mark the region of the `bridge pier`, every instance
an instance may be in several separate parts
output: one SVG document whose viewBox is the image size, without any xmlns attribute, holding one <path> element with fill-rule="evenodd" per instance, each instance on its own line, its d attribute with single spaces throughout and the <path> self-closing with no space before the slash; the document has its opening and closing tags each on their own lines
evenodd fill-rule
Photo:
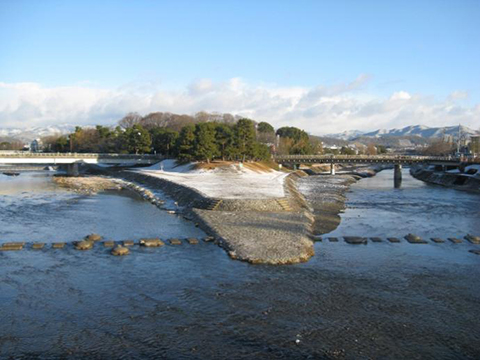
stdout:
<svg viewBox="0 0 480 360">
<path fill-rule="evenodd" d="M 76 177 L 79 176 L 79 168 L 78 163 L 67 164 L 67 174 L 68 176 L 72 176 Z"/>
<path fill-rule="evenodd" d="M 394 167 L 394 186 L 395 188 L 399 188 L 401 186 L 402 178 L 402 165 L 400 164 L 396 164 Z"/>
<path fill-rule="evenodd" d="M 331 175 L 335 175 L 335 164 L 333 163 L 331 163 L 331 167 L 330 172 Z"/>
</svg>

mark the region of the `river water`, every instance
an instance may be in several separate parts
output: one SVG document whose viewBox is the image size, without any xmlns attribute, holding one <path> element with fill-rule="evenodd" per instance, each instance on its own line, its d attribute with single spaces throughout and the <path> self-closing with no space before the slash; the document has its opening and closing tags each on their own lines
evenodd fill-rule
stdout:
<svg viewBox="0 0 480 360">
<path fill-rule="evenodd" d="M 316 255 L 308 263 L 291 266 L 258 266 L 232 260 L 216 245 L 202 242 L 197 245 L 166 246 L 159 249 L 134 249 L 128 257 L 113 257 L 101 246 L 84 253 L 72 249 L 8 252 L 0 254 L 0 358 L 50 359 L 77 358 L 124 358 L 128 359 L 157 358 L 185 359 L 264 358 L 479 358 L 480 310 L 480 257 L 467 251 L 476 245 L 450 243 L 421 245 L 380 243 L 361 245 L 324 242 L 315 244 Z M 26 240 L 69 241 L 94 231 L 114 240 L 147 236 L 174 237 L 203 236 L 193 224 L 166 213 L 126 192 L 82 196 L 57 188 L 46 175 L 33 173 L 14 178 L 0 177 L 0 241 Z M 404 174 L 403 189 L 394 189 L 389 171 L 383 171 L 373 178 L 362 180 L 352 186 L 342 224 L 331 235 L 401 236 L 411 231 L 421 234 L 462 235 L 469 231 L 478 233 L 478 195 L 424 185 Z M 310 177 L 310 191 L 315 191 L 315 177 Z"/>
</svg>

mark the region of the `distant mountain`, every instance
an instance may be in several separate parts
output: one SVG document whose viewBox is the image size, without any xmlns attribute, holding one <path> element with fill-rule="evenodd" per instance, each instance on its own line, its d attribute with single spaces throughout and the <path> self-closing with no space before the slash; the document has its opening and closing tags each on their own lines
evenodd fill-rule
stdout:
<svg viewBox="0 0 480 360">
<path fill-rule="evenodd" d="M 344 140 L 351 140 L 360 136 L 364 134 L 364 132 L 357 130 L 349 130 L 339 133 L 330 134 L 324 135 L 324 137 L 329 138 Z"/>
<path fill-rule="evenodd" d="M 0 137 L 4 138 L 8 138 L 22 141 L 29 142 L 35 139 L 47 136 L 58 135 L 63 135 L 68 134 L 74 131 L 75 125 L 63 124 L 61 125 L 55 125 L 44 127 L 15 128 L 0 128 Z"/>
<path fill-rule="evenodd" d="M 390 129 L 392 130 L 381 129 L 371 132 L 365 133 L 361 136 L 366 137 L 376 137 L 409 136 L 416 136 L 429 139 L 440 138 L 446 135 L 454 138 L 458 137 L 459 130 L 459 126 L 437 127 L 429 127 L 421 125 L 414 125 L 399 129 Z M 461 134 L 469 136 L 478 134 L 478 132 L 469 128 L 464 126 L 460 126 Z"/>
</svg>

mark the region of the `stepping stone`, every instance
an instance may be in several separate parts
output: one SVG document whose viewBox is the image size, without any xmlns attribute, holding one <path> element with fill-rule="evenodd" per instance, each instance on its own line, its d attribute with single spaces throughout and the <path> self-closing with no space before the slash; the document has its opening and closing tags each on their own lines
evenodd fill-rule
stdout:
<svg viewBox="0 0 480 360">
<path fill-rule="evenodd" d="M 211 236 L 207 236 L 203 238 L 203 241 L 206 242 L 213 242 L 215 239 L 215 237 Z"/>
<path fill-rule="evenodd" d="M 199 243 L 198 239 L 194 238 L 189 238 L 188 237 L 187 242 L 190 244 L 194 245 Z"/>
<path fill-rule="evenodd" d="M 472 234 L 469 234 L 464 238 L 473 244 L 480 244 L 480 237 L 471 235 Z"/>
<path fill-rule="evenodd" d="M 87 241 L 98 241 L 102 240 L 102 237 L 98 234 L 92 234 L 85 236 L 84 240 L 85 239 Z"/>
<path fill-rule="evenodd" d="M 327 239 L 331 242 L 338 242 L 338 238 L 336 237 L 330 237 Z"/>
<path fill-rule="evenodd" d="M 45 245 L 45 243 L 36 243 L 32 244 L 32 249 L 43 249 Z"/>
<path fill-rule="evenodd" d="M 16 251 L 21 250 L 23 249 L 23 245 L 19 244 L 13 245 L 8 245 L 4 244 L 0 247 L 0 251 Z"/>
<path fill-rule="evenodd" d="M 158 247 L 163 246 L 165 245 L 163 241 L 162 241 L 158 238 L 153 238 L 151 239 L 141 239 L 139 243 L 141 246 L 150 247 Z"/>
<path fill-rule="evenodd" d="M 461 239 L 455 238 L 449 238 L 447 239 L 453 243 L 457 244 L 458 243 L 462 243 L 463 241 Z"/>
<path fill-rule="evenodd" d="M 411 233 L 406 236 L 405 235 L 405 239 L 410 243 L 415 244 L 427 244 L 427 241 L 424 240 L 420 237 Z"/>
<path fill-rule="evenodd" d="M 115 242 L 113 241 L 104 241 L 103 243 L 104 247 L 109 248 L 113 248 L 115 246 Z"/>
<path fill-rule="evenodd" d="M 6 242 L 8 243 L 4 243 L 3 246 L 24 246 L 25 244 L 25 242 Z"/>
<path fill-rule="evenodd" d="M 126 247 L 119 245 L 117 245 L 111 250 L 111 254 L 115 256 L 124 256 L 129 254 L 130 252 L 130 250 Z"/>
<path fill-rule="evenodd" d="M 480 250 L 469 250 L 469 252 L 477 255 L 480 255 Z"/>
<path fill-rule="evenodd" d="M 170 239 L 169 241 L 171 245 L 181 245 L 182 243 L 180 239 Z"/>
<path fill-rule="evenodd" d="M 378 237 L 372 237 L 370 238 L 372 242 L 377 242 L 375 243 L 380 242 L 384 241 L 381 239 L 383 238 Z"/>
<path fill-rule="evenodd" d="M 387 238 L 388 241 L 392 243 L 399 243 L 402 241 L 399 239 L 394 237 L 391 237 Z"/>
<path fill-rule="evenodd" d="M 445 241 L 443 239 L 439 238 L 431 238 L 432 241 L 436 243 L 444 243 Z"/>
<path fill-rule="evenodd" d="M 92 241 L 88 241 L 82 240 L 84 241 L 74 242 L 74 246 L 76 250 L 89 250 L 93 248 L 93 243 Z"/>
<path fill-rule="evenodd" d="M 52 243 L 52 248 L 55 249 L 63 249 L 66 245 L 66 243 L 64 242 L 59 242 L 55 243 Z"/>
<path fill-rule="evenodd" d="M 134 246 L 134 241 L 132 240 L 126 240 L 122 242 L 123 244 L 123 246 Z"/>
<path fill-rule="evenodd" d="M 345 242 L 349 243 L 350 244 L 367 244 L 367 239 L 363 237 L 347 236 L 344 237 Z"/>
<path fill-rule="evenodd" d="M 314 241 L 321 241 L 323 240 L 322 236 L 318 235 L 313 235 L 312 237 Z"/>
</svg>

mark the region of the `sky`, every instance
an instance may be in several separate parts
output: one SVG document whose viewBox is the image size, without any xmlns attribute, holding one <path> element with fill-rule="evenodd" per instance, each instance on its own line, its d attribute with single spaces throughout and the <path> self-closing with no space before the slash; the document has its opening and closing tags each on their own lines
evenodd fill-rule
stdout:
<svg viewBox="0 0 480 360">
<path fill-rule="evenodd" d="M 0 127 L 32 127 L 59 124 L 114 124 L 128 112 L 138 112 L 143 115 L 156 111 L 192 114 L 201 111 L 229 113 L 269 122 L 276 127 L 297 126 L 313 134 L 324 134 L 356 129 L 366 131 L 418 124 L 429 126 L 464 125 L 480 130 L 480 0 L 329 1 L 233 0 L 209 1 L 99 1 L 0 0 Z"/>
</svg>

